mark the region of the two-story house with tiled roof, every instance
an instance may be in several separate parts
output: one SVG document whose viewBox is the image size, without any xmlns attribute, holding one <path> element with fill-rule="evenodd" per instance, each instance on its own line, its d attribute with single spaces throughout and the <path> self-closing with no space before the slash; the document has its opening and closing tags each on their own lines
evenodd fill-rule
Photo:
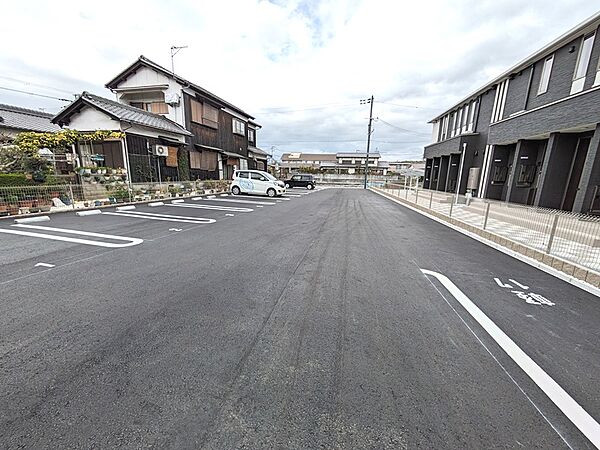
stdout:
<svg viewBox="0 0 600 450">
<path fill-rule="evenodd" d="M 424 156 L 426 160 L 424 187 L 449 192 L 471 193 L 480 197 L 578 212 L 600 212 L 600 13 L 591 17 L 475 91 L 433 119 L 433 143 L 425 147 Z"/>
<path fill-rule="evenodd" d="M 260 126 L 249 113 L 194 83 L 185 79 L 141 55 L 136 61 L 107 83 L 106 87 L 115 92 L 118 102 L 161 115 L 178 124 L 191 133 L 186 139 L 186 145 L 173 150 L 186 153 L 186 157 L 176 158 L 183 163 L 189 159 L 189 174 L 191 179 L 230 179 L 235 168 L 245 169 L 250 168 L 266 169 L 267 153 L 257 148 L 256 135 Z M 141 158 L 139 164 L 143 164 Z"/>
</svg>

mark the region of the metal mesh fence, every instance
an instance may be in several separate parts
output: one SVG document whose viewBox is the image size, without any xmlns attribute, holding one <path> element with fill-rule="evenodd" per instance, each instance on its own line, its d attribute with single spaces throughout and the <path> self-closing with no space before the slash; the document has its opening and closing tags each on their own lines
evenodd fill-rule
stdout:
<svg viewBox="0 0 600 450">
<path fill-rule="evenodd" d="M 474 198 L 466 196 L 405 186 L 400 184 L 388 183 L 381 189 L 386 193 L 464 223 L 490 232 L 528 247 L 596 271 L 600 271 L 600 217 L 484 199 Z"/>
<path fill-rule="evenodd" d="M 76 184 L 0 187 L 0 216 L 11 216 L 31 214 L 43 212 L 52 212 L 106 205 L 117 203 L 141 201 L 221 192 L 229 190 L 229 180 L 206 180 L 204 181 L 166 182 L 161 183 L 109 184 Z"/>
</svg>

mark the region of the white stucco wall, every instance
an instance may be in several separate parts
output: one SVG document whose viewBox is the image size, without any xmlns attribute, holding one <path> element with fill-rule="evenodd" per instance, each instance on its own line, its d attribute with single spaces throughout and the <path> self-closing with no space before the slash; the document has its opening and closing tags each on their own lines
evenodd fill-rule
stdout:
<svg viewBox="0 0 600 450">
<path fill-rule="evenodd" d="M 120 121 L 112 119 L 112 118 L 104 113 L 92 108 L 86 106 L 78 113 L 72 116 L 69 124 L 66 128 L 82 131 L 88 131 L 105 130 L 120 131 Z"/>
<path fill-rule="evenodd" d="M 126 89 L 126 91 L 117 93 L 118 102 L 129 103 L 123 97 L 132 92 L 136 92 L 136 101 L 145 101 L 149 102 L 157 100 L 157 93 L 160 92 L 166 96 L 170 94 L 176 94 L 180 97 L 179 104 L 174 106 L 169 105 L 169 112 L 166 116 L 171 120 L 183 126 L 185 122 L 183 103 L 183 87 L 181 84 L 159 72 L 147 67 L 141 67 L 136 73 L 131 75 L 125 80 L 118 84 L 117 89 Z M 144 88 L 148 88 L 154 86 L 160 86 L 155 90 L 149 90 L 144 93 Z"/>
</svg>

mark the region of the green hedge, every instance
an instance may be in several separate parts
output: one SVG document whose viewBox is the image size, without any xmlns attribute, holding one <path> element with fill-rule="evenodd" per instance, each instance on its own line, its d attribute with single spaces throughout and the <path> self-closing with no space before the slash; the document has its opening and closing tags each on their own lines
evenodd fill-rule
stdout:
<svg viewBox="0 0 600 450">
<path fill-rule="evenodd" d="M 27 179 L 24 174 L 0 174 L 0 186 L 6 187 L 15 186 L 31 186 L 37 184 L 32 180 Z"/>
<path fill-rule="evenodd" d="M 27 179 L 25 174 L 12 173 L 8 174 L 0 174 L 0 187 L 30 186 L 55 185 L 68 184 L 68 182 L 65 178 L 48 175 L 46 176 L 46 180 L 42 183 L 38 183 L 31 179 Z"/>
</svg>

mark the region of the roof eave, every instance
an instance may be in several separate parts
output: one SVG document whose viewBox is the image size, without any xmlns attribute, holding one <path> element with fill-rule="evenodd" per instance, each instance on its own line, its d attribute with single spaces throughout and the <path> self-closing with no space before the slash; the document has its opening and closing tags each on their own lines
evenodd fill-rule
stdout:
<svg viewBox="0 0 600 450">
<path fill-rule="evenodd" d="M 549 54 L 553 52 L 576 37 L 594 24 L 595 22 L 600 21 L 600 11 L 558 37 L 540 49 L 510 68 L 452 106 L 428 122 L 432 123 L 437 121 L 442 117 L 458 107 L 460 105 L 494 87 L 495 84 L 514 73 L 518 72 L 525 69 L 533 63 L 545 56 L 545 54 Z"/>
</svg>

